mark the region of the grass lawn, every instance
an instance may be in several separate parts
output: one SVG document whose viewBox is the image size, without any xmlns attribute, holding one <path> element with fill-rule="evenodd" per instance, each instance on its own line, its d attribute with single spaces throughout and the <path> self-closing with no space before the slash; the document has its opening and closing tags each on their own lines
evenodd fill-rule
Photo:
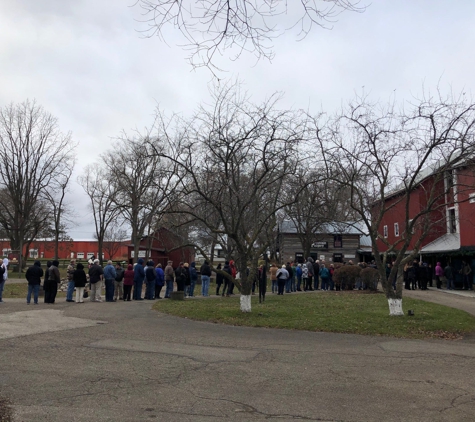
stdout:
<svg viewBox="0 0 475 422">
<path fill-rule="evenodd" d="M 27 295 L 28 287 L 27 283 L 14 283 L 10 284 L 5 284 L 3 294 L 3 299 L 14 298 L 16 299 L 21 298 L 25 298 L 25 301 Z M 59 290 L 56 297 L 66 297 L 66 293 Z M 40 287 L 40 293 L 42 288 Z"/>
<path fill-rule="evenodd" d="M 460 339 L 465 334 L 475 332 L 475 317 L 463 311 L 436 304 L 409 298 L 403 298 L 403 307 L 406 315 L 398 317 L 390 317 L 387 300 L 382 293 L 355 292 L 325 292 L 309 294 L 285 294 L 281 296 L 270 294 L 266 296 L 265 304 L 259 304 L 257 295 L 252 297 L 252 311 L 249 315 L 239 310 L 239 295 L 230 298 L 188 299 L 181 301 L 162 300 L 155 303 L 153 308 L 157 311 L 191 319 L 233 325 L 304 330 L 413 338 L 435 338 Z M 406 316 L 408 309 L 414 310 L 415 316 Z"/>
</svg>

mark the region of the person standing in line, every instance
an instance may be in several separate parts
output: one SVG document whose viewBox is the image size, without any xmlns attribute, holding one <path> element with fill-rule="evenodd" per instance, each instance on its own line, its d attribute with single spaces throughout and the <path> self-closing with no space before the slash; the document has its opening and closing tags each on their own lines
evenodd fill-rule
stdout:
<svg viewBox="0 0 475 422">
<path fill-rule="evenodd" d="M 447 263 L 446 267 L 444 269 L 444 274 L 447 280 L 447 290 L 454 290 L 454 273 L 450 263 Z"/>
<path fill-rule="evenodd" d="M 0 266 L 0 303 L 4 302 L 3 301 L 3 292 L 7 277 L 6 276 L 7 273 L 8 259 L 6 258 L 5 258 Z M 7 263 L 7 264 L 5 264 L 5 260 Z"/>
<path fill-rule="evenodd" d="M 209 289 L 211 273 L 211 269 L 209 265 L 208 261 L 205 260 L 203 265 L 202 265 L 200 269 L 202 285 L 202 296 L 207 297 L 209 296 Z"/>
<path fill-rule="evenodd" d="M 319 275 L 321 279 L 321 290 L 326 292 L 329 288 L 329 286 L 330 272 L 328 268 L 326 268 L 325 264 L 322 262 L 320 266 Z"/>
<path fill-rule="evenodd" d="M 114 283 L 114 301 L 121 300 L 123 300 L 124 291 L 123 290 L 124 269 L 122 267 L 119 263 L 117 263 L 115 268 L 116 272 L 115 282 Z"/>
<path fill-rule="evenodd" d="M 444 273 L 444 271 L 440 262 L 437 262 L 437 264 L 435 270 L 436 285 L 437 289 L 441 289 L 442 284 L 442 280 L 441 277 L 443 277 Z"/>
<path fill-rule="evenodd" d="M 224 296 L 229 297 L 230 281 L 230 277 L 232 277 L 232 272 L 229 263 L 229 261 L 225 261 L 224 268 L 223 266 L 223 271 L 229 274 L 229 278 L 224 275 L 223 274 L 224 285 L 222 294 L 223 298 Z"/>
<path fill-rule="evenodd" d="M 271 281 L 271 292 L 274 293 L 278 293 L 277 278 L 276 274 L 278 270 L 277 266 L 273 263 L 272 263 L 270 268 L 269 270 Z"/>
<path fill-rule="evenodd" d="M 99 259 L 95 259 L 88 272 L 90 279 L 91 288 L 90 297 L 90 302 L 102 302 L 101 298 L 101 294 L 103 277 L 104 272 L 102 267 L 99 264 Z"/>
<path fill-rule="evenodd" d="M 146 289 L 145 296 L 145 300 L 154 300 L 155 294 L 155 288 L 156 274 L 154 262 L 151 260 L 149 260 L 146 265 L 145 272 Z"/>
<path fill-rule="evenodd" d="M 303 290 L 306 291 L 309 284 L 308 277 L 308 268 L 306 264 L 304 263 L 302 266 L 302 282 Z"/>
<path fill-rule="evenodd" d="M 87 281 L 86 273 L 85 273 L 83 264 L 78 262 L 76 269 L 73 273 L 72 278 L 74 285 L 76 289 L 76 296 L 75 303 L 84 303 L 84 292 Z"/>
<path fill-rule="evenodd" d="M 289 276 L 285 284 L 285 293 L 290 293 L 291 291 L 291 286 L 293 275 L 292 267 L 291 266 L 290 262 L 287 262 L 286 267 L 285 267 Z"/>
<path fill-rule="evenodd" d="M 189 297 L 190 292 L 191 280 L 190 275 L 190 271 L 189 264 L 185 262 L 183 266 L 184 270 L 185 278 L 185 285 L 184 292 L 185 297 Z"/>
<path fill-rule="evenodd" d="M 233 280 L 238 279 L 238 270 L 235 264 L 234 260 L 229 261 L 229 263 L 231 271 L 231 273 Z M 229 282 L 228 293 L 229 295 L 233 295 L 234 293 L 234 283 L 232 280 Z"/>
<path fill-rule="evenodd" d="M 142 296 L 143 282 L 145 278 L 145 271 L 143 266 L 144 262 L 145 261 L 141 258 L 140 257 L 137 263 L 134 268 L 134 282 L 133 299 L 136 300 L 143 300 Z"/>
<path fill-rule="evenodd" d="M 126 271 L 124 273 L 124 293 L 123 300 L 126 301 L 131 301 L 131 296 L 132 288 L 134 284 L 134 272 L 132 264 L 129 264 Z"/>
<path fill-rule="evenodd" d="M 189 296 L 192 297 L 194 296 L 194 291 L 196 284 L 198 280 L 198 273 L 196 269 L 196 262 L 192 262 L 189 269 L 190 283 Z"/>
<path fill-rule="evenodd" d="M 162 299 L 160 295 L 162 289 L 165 283 L 164 278 L 164 272 L 160 263 L 158 263 L 155 269 L 156 276 L 155 283 L 155 299 Z"/>
<path fill-rule="evenodd" d="M 104 268 L 103 273 L 105 281 L 105 302 L 114 302 L 114 292 L 116 273 L 115 269 L 111 260 L 109 260 Z"/>
<path fill-rule="evenodd" d="M 174 287 L 173 282 L 174 284 L 174 270 L 172 265 L 173 261 L 169 260 L 167 265 L 165 268 L 164 272 L 166 287 L 165 298 L 170 298 L 171 292 L 173 292 Z"/>
<path fill-rule="evenodd" d="M 284 264 L 281 269 L 278 270 L 276 276 L 277 276 L 278 288 L 278 295 L 283 295 L 285 285 L 289 277 L 288 271 L 286 269 L 286 265 Z"/>
<path fill-rule="evenodd" d="M 48 281 L 54 286 L 53 289 L 53 295 L 54 295 L 51 303 L 55 303 L 55 299 L 57 292 L 58 286 L 61 282 L 61 279 L 59 269 L 59 261 L 57 260 L 53 260 L 51 265 L 48 270 L 49 274 L 49 278 Z"/>
<path fill-rule="evenodd" d="M 220 294 L 220 288 L 224 281 L 224 277 L 219 271 L 222 270 L 222 267 L 220 262 L 215 270 L 219 270 L 216 272 L 216 295 L 219 296 Z"/>
<path fill-rule="evenodd" d="M 73 298 L 74 288 L 73 274 L 75 270 L 75 265 L 76 263 L 74 259 L 71 259 L 69 264 L 67 268 L 67 281 L 68 279 L 67 291 L 66 302 L 74 302 Z"/>
<path fill-rule="evenodd" d="M 305 287 L 305 291 L 312 290 L 313 290 L 312 285 L 312 280 L 314 275 L 314 271 L 313 262 L 314 264 L 313 258 L 309 257 L 308 257 L 306 265 L 308 270 L 307 286 Z"/>
<path fill-rule="evenodd" d="M 43 271 L 40 261 L 35 261 L 33 266 L 29 267 L 26 272 L 25 277 L 28 282 L 28 291 L 26 300 L 28 305 L 30 304 L 31 298 L 31 294 L 34 293 L 34 304 L 38 305 L 39 288 L 41 283 L 41 279 L 43 276 Z"/>
<path fill-rule="evenodd" d="M 183 262 L 180 262 L 178 266 L 175 271 L 175 279 L 177 286 L 177 291 L 182 291 L 184 292 L 185 283 L 185 279 L 186 275 L 185 274 L 185 270 L 183 266 Z"/>
<path fill-rule="evenodd" d="M 55 282 L 53 287 L 53 283 L 49 281 L 49 268 L 51 267 L 52 263 L 51 261 L 47 261 L 46 267 L 47 266 L 44 277 L 43 290 L 44 288 L 44 303 L 52 304 L 54 302 L 57 290 L 57 286 Z"/>
<path fill-rule="evenodd" d="M 295 269 L 297 281 L 296 291 L 301 291 L 302 275 L 302 265 L 299 263 Z"/>
<path fill-rule="evenodd" d="M 472 280 L 473 279 L 472 274 L 472 270 L 469 261 L 464 261 L 463 267 L 460 271 L 463 277 L 463 289 L 466 290 L 471 290 L 473 289 L 473 285 Z"/>
<path fill-rule="evenodd" d="M 319 275 L 320 267 L 319 260 L 316 260 L 313 264 L 314 283 L 314 291 L 319 290 Z"/>
</svg>

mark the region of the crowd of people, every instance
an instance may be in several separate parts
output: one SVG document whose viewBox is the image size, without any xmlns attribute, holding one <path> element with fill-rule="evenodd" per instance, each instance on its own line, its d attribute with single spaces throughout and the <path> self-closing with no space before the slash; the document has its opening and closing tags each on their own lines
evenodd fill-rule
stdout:
<svg viewBox="0 0 475 422">
<path fill-rule="evenodd" d="M 156 265 L 151 259 L 145 263 L 143 259 L 139 259 L 135 265 L 129 264 L 126 270 L 118 262 L 115 266 L 111 260 L 103 268 L 97 258 L 89 262 L 87 272 L 82 263 L 71 260 L 67 270 L 67 284 L 66 301 L 80 303 L 89 296 L 91 302 L 102 302 L 102 287 L 105 283 L 105 301 L 108 302 L 170 298 L 176 282 L 177 290 L 187 297 L 194 297 L 199 274 L 201 275 L 201 295 L 208 298 L 212 270 L 207 260 L 202 264 L 198 273 L 195 261 L 190 264 L 181 262 L 175 269 L 171 260 L 164 269 L 160 263 Z M 309 257 L 305 263 L 288 262 L 279 268 L 276 264 L 271 264 L 269 271 L 272 293 L 279 295 L 300 291 L 325 290 L 338 290 L 342 287 L 334 283 L 335 266 L 320 262 Z M 447 281 L 447 289 L 454 289 L 455 271 L 449 263 L 443 268 L 439 261 L 433 273 L 430 264 L 415 261 L 405 265 L 404 272 L 405 289 L 426 289 L 431 286 L 434 278 L 438 289 L 442 288 L 442 279 Z M 50 304 L 55 303 L 58 287 L 61 281 L 58 260 L 47 261 L 47 267 L 44 272 L 39 261 L 35 261 L 33 265 L 26 270 L 26 278 L 28 282 L 27 304 L 31 302 L 32 295 L 34 303 L 38 304 L 39 289 L 43 278 L 44 302 Z M 234 294 L 234 279 L 240 280 L 240 273 L 232 260 L 216 267 L 216 290 L 215 294 L 228 297 Z M 264 296 L 267 283 L 267 274 L 265 266 L 261 265 L 252 280 L 252 294 L 258 285 Z M 463 278 L 464 289 L 472 289 L 472 269 L 467 261 L 459 271 Z M 8 262 L 0 265 L 0 275 L 4 281 L 7 275 Z M 356 289 L 365 289 L 364 285 L 356 283 Z M 386 276 L 391 272 L 391 264 L 387 265 Z M 160 296 L 163 288 L 165 288 L 164 297 Z M 368 266 L 376 268 L 373 262 Z M 226 277 L 223 273 L 227 273 L 231 277 Z M 364 267 L 369 264 L 361 263 Z M 354 265 L 350 260 L 349 265 Z"/>
</svg>

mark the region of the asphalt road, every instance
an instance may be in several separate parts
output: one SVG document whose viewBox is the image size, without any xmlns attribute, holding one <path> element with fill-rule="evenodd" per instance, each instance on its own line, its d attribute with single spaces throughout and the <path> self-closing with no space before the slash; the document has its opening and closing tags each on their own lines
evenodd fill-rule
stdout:
<svg viewBox="0 0 475 422">
<path fill-rule="evenodd" d="M 419 341 L 377 337 L 238 327 L 196 322 L 155 313 L 148 301 L 134 302 L 69 304 L 61 300 L 55 305 L 26 305 L 23 300 L 12 300 L 0 304 L 0 398 L 9 400 L 16 421 L 222 421 L 294 420 L 362 422 L 373 421 L 475 421 L 475 337 L 457 341 Z M 474 298 L 463 298 L 468 302 Z"/>
</svg>

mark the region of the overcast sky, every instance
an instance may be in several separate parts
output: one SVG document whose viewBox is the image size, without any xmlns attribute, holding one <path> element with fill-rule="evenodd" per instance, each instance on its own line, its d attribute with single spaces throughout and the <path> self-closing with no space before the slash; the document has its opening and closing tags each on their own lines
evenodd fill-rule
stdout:
<svg viewBox="0 0 475 422">
<path fill-rule="evenodd" d="M 143 38 L 139 31 L 145 28 L 137 19 L 139 10 L 131 6 L 136 0 L 0 0 L 0 106 L 32 98 L 58 118 L 61 129 L 66 132 L 71 131 L 75 142 L 79 143 L 78 157 L 79 161 L 74 178 L 102 152 L 113 146 L 115 137 L 123 130 L 139 129 L 152 124 L 154 109 L 158 103 L 164 111 L 190 114 L 199 102 L 208 100 L 208 87 L 213 78 L 207 69 L 192 70 L 186 61 L 187 52 L 175 45 L 183 40 L 171 30 L 166 35 L 168 45 L 156 38 Z M 331 111 L 363 89 L 375 99 L 385 100 L 394 94 L 399 101 L 420 95 L 423 88 L 433 90 L 439 85 L 442 90 L 464 91 L 473 95 L 475 83 L 475 1 L 471 0 L 398 0 L 374 0 L 364 13 L 343 13 L 331 30 L 316 28 L 303 41 L 297 42 L 294 33 L 288 33 L 275 41 L 275 58 L 271 63 L 263 61 L 256 64 L 253 56 L 244 56 L 237 62 L 221 61 L 220 65 L 229 70 L 219 75 L 224 78 L 239 78 L 257 102 L 278 90 L 286 94 L 281 106 Z M 88 210 L 88 199 L 75 182 L 69 199 L 77 211 L 77 225 L 68 232 L 75 239 L 93 238 L 93 222 Z"/>
</svg>

